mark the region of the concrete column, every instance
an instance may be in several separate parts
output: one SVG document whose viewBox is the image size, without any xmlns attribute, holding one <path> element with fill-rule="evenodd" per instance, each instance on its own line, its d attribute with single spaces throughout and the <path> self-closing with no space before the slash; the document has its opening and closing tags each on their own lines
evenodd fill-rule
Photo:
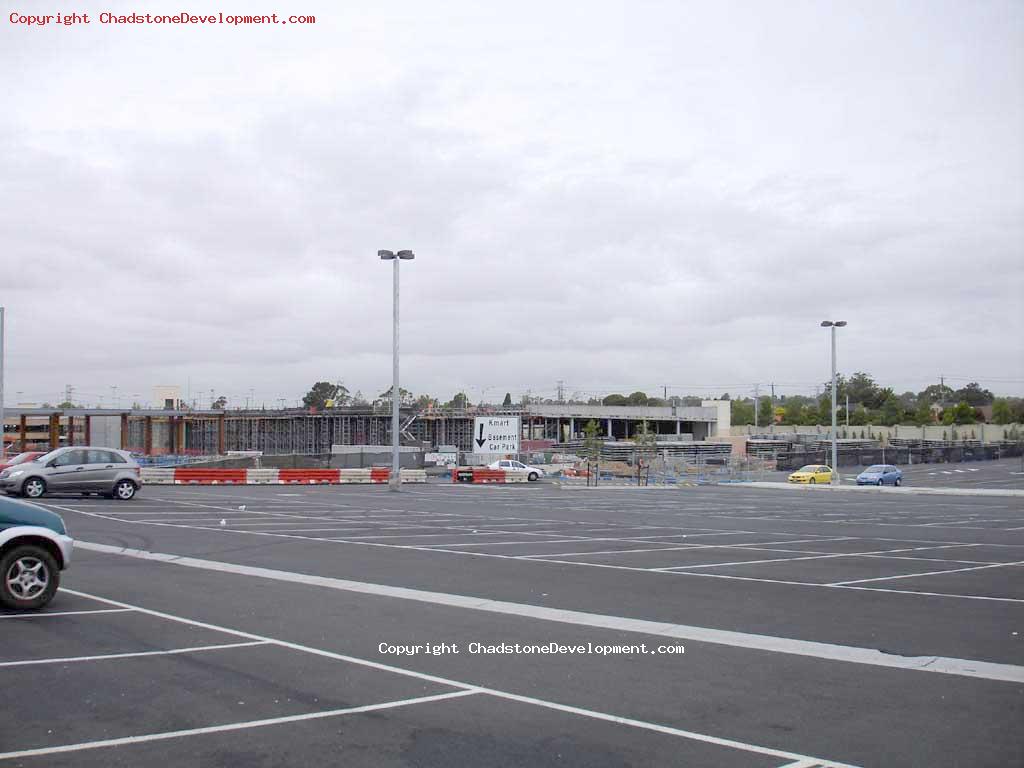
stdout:
<svg viewBox="0 0 1024 768">
<path fill-rule="evenodd" d="M 49 418 L 49 434 L 50 450 L 54 450 L 59 447 L 59 414 L 51 414 Z"/>
<path fill-rule="evenodd" d="M 144 416 L 144 440 L 143 451 L 145 455 L 152 455 L 153 451 L 153 429 L 152 416 Z"/>
<path fill-rule="evenodd" d="M 89 415 L 85 415 L 84 418 L 85 429 L 84 438 L 86 445 L 91 445 L 91 418 Z"/>
<path fill-rule="evenodd" d="M 569 440 L 574 439 L 575 433 L 575 421 L 573 417 L 569 417 Z"/>
<path fill-rule="evenodd" d="M 177 424 L 176 452 L 184 452 L 186 449 L 186 442 L 185 438 L 186 432 L 186 417 L 177 417 Z"/>
<path fill-rule="evenodd" d="M 677 419 L 676 422 L 676 435 L 679 436 L 681 435 L 681 421 Z"/>
<path fill-rule="evenodd" d="M 123 450 L 128 450 L 129 430 L 129 421 L 127 413 L 122 413 L 120 421 L 120 448 Z"/>
<path fill-rule="evenodd" d="M 218 454 L 223 456 L 226 452 L 225 429 L 225 414 L 220 414 L 217 418 L 217 438 Z"/>
<path fill-rule="evenodd" d="M 613 438 L 613 426 L 612 419 L 609 417 L 606 421 L 607 434 L 608 438 Z"/>
<path fill-rule="evenodd" d="M 75 426 L 75 416 L 68 416 L 67 421 L 67 445 L 71 446 L 75 444 L 74 436 Z"/>
<path fill-rule="evenodd" d="M 23 413 L 19 418 L 19 429 L 21 448 L 22 453 L 27 450 L 27 421 L 26 417 Z"/>
</svg>

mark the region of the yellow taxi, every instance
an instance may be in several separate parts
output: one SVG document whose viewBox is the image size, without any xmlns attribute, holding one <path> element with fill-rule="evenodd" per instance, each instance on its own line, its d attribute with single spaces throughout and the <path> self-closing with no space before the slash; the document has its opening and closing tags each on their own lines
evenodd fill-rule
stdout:
<svg viewBox="0 0 1024 768">
<path fill-rule="evenodd" d="M 825 465 L 807 465 L 788 475 L 788 482 L 793 483 L 820 484 L 830 484 L 832 481 L 832 469 Z"/>
</svg>

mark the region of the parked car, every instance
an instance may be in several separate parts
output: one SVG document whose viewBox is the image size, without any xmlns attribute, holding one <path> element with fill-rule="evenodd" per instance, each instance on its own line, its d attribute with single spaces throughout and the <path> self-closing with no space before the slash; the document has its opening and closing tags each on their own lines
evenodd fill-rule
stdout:
<svg viewBox="0 0 1024 768">
<path fill-rule="evenodd" d="M 23 463 L 27 461 L 31 461 L 40 456 L 44 455 L 45 452 L 41 451 L 32 451 L 28 452 L 23 452 L 11 457 L 5 462 L 0 462 L 0 471 L 9 467 Z"/>
<path fill-rule="evenodd" d="M 898 467 L 891 465 L 873 465 L 868 467 L 859 474 L 856 479 L 857 485 L 887 485 L 900 486 L 902 482 L 902 472 Z"/>
<path fill-rule="evenodd" d="M 788 475 L 788 482 L 793 483 L 820 484 L 830 484 L 832 481 L 832 469 L 825 465 L 807 465 Z"/>
<path fill-rule="evenodd" d="M 127 452 L 106 448 L 73 446 L 56 449 L 33 460 L 0 471 L 0 489 L 10 494 L 36 499 L 47 493 L 94 493 L 121 500 L 131 500 L 142 484 L 140 467 Z"/>
<path fill-rule="evenodd" d="M 544 470 L 540 468 L 524 464 L 515 460 L 499 460 L 491 463 L 487 466 L 491 469 L 500 469 L 512 471 L 525 471 L 529 473 L 527 476 L 528 481 L 536 481 L 541 477 L 546 476 Z"/>
<path fill-rule="evenodd" d="M 0 497 L 0 607 L 18 610 L 36 610 L 43 607 L 51 600 L 59 585 L 61 571 L 68 567 L 73 549 L 73 540 L 68 534 L 63 519 L 57 514 L 32 504 Z"/>
</svg>

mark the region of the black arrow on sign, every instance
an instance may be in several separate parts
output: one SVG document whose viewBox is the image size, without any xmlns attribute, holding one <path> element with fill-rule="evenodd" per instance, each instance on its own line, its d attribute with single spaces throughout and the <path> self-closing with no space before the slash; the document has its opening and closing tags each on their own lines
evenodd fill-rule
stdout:
<svg viewBox="0 0 1024 768">
<path fill-rule="evenodd" d="M 483 436 L 484 434 L 484 423 L 480 423 L 480 437 L 476 441 L 479 447 L 482 447 L 486 441 Z"/>
</svg>

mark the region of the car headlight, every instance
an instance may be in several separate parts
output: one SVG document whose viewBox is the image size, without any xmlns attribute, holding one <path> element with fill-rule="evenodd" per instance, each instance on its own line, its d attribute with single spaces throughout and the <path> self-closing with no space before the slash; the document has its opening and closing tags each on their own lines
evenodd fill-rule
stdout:
<svg viewBox="0 0 1024 768">
<path fill-rule="evenodd" d="M 16 470 L 4 475 L 9 478 L 13 478 L 21 475 L 24 474 L 24 470 Z"/>
</svg>

